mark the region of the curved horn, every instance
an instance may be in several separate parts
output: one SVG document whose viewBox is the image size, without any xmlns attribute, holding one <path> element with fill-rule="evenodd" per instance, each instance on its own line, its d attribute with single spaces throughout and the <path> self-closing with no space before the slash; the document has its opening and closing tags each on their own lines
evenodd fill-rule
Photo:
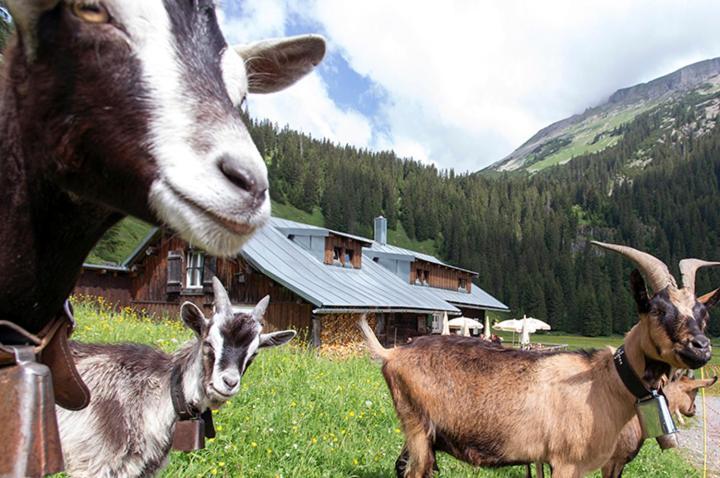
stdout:
<svg viewBox="0 0 720 478">
<path fill-rule="evenodd" d="M 698 259 L 684 259 L 680 261 L 679 265 L 681 273 L 683 287 L 685 288 L 694 295 L 695 293 L 695 283 L 696 273 L 699 268 L 710 266 L 720 266 L 720 262 L 711 262 Z"/>
<path fill-rule="evenodd" d="M 664 262 L 649 254 L 627 246 L 603 243 L 596 241 L 591 241 L 591 243 L 600 247 L 620 253 L 635 262 L 646 277 L 653 291 L 657 293 L 667 287 L 677 288 L 677 284 L 674 278 L 670 273 L 668 268 Z"/>
<path fill-rule="evenodd" d="M 214 297 L 214 301 L 215 309 L 216 313 L 225 315 L 228 314 L 232 315 L 232 304 L 226 290 L 219 279 L 214 275 L 212 279 Z"/>
</svg>

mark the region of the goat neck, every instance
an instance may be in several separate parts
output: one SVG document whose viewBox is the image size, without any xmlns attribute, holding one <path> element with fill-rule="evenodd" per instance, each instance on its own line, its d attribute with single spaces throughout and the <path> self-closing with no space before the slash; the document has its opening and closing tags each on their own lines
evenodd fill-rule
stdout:
<svg viewBox="0 0 720 478">
<path fill-rule="evenodd" d="M 32 332 L 37 332 L 48 319 L 62 310 L 62 305 L 74 286 L 87 253 L 110 226 L 120 219 L 120 215 L 100 206 L 87 203 L 66 193 L 42 171 L 37 170 L 39 152 L 34 137 L 40 125 L 20 130 L 22 112 L 21 95 L 5 82 L 0 114 L 0 201 L 3 205 L 2 221 L 3 226 L 0 230 L 0 261 L 3 265 L 3 272 L 0 276 L 0 318 L 17 323 Z"/>
<path fill-rule="evenodd" d="M 662 384 L 662 380 L 670 376 L 670 365 L 650 358 L 646 352 L 647 348 L 653 346 L 649 342 L 649 334 L 646 329 L 647 325 L 642 321 L 635 325 L 626 336 L 623 346 L 631 367 L 635 373 L 641 380 L 646 388 L 651 389 L 658 389 Z"/>
<path fill-rule="evenodd" d="M 172 358 L 173 367 L 178 367 L 182 375 L 182 390 L 187 404 L 201 412 L 207 409 L 209 400 L 204 390 L 204 378 L 207 373 L 212 373 L 212 370 L 207 371 L 203 360 L 201 343 L 197 340 L 193 340 L 191 343 L 177 351 Z"/>
</svg>

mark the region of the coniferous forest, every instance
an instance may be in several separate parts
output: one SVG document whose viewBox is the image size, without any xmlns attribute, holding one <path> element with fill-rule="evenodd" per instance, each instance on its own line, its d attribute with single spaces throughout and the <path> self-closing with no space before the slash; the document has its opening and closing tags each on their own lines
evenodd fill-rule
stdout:
<svg viewBox="0 0 720 478">
<path fill-rule="evenodd" d="M 412 240 L 433 240 L 443 260 L 480 272 L 476 283 L 506 303 L 516 316 L 531 315 L 548 321 L 554 329 L 592 336 L 626 332 L 637 318 L 628 279 L 633 264 L 620 256 L 603 252 L 589 245 L 590 239 L 621 243 L 645 250 L 664 260 L 679 279 L 677 263 L 682 258 L 720 259 L 720 131 L 716 128 L 700 136 L 666 134 L 668 112 L 678 122 L 688 123 L 692 108 L 681 101 L 669 112 L 661 108 L 642 115 L 621 128 L 622 140 L 611 148 L 532 175 L 525 172 L 459 174 L 395 156 L 392 152 L 373 152 L 320 140 L 266 122 L 249 121 L 251 134 L 268 164 L 273 201 L 292 205 L 309 212 L 320 207 L 327 227 L 371 237 L 374 216 L 385 214 L 392 229 L 400 223 Z M 720 286 L 720 272 L 707 269 L 698 272 L 698 292 L 705 292 Z M 710 325 L 711 334 L 720 336 L 720 316 L 715 315 Z"/>
</svg>

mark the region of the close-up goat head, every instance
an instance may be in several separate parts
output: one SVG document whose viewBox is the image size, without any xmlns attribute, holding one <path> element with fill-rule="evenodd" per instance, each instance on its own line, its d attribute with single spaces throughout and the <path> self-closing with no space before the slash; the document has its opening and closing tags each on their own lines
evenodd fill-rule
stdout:
<svg viewBox="0 0 720 478">
<path fill-rule="evenodd" d="M 235 313 L 227 293 L 218 279 L 213 277 L 213 284 L 215 311 L 211 318 L 206 318 L 200 309 L 191 302 L 184 303 L 181 310 L 182 320 L 196 335 L 201 345 L 201 365 L 204 372 L 202 376 L 203 383 L 199 385 L 207 401 L 207 406 L 217 406 L 228 400 L 239 391 L 243 374 L 255 358 L 260 349 L 285 344 L 295 337 L 296 331 L 288 330 L 262 334 L 263 320 L 270 299 L 268 295 L 258 303 L 252 311 Z"/>
<path fill-rule="evenodd" d="M 711 342 L 705 334 L 710 309 L 716 305 L 720 299 L 720 289 L 696 298 L 695 277 L 699 268 L 707 266 L 716 266 L 720 263 L 703 261 L 696 259 L 685 259 L 680 262 L 683 288 L 679 286 L 667 267 L 663 262 L 651 255 L 626 246 L 594 242 L 599 246 L 619 253 L 634 261 L 647 279 L 653 295 L 649 296 L 642 275 L 638 270 L 634 270 L 631 276 L 631 285 L 632 293 L 637 305 L 640 319 L 638 326 L 644 330 L 641 346 L 643 353 L 651 359 L 663 362 L 675 368 L 697 369 L 703 366 L 710 360 L 712 351 Z"/>
<path fill-rule="evenodd" d="M 221 33 L 213 0 L 11 0 L 7 2 L 19 34 L 14 46 L 5 53 L 21 123 L 19 130 L 26 160 L 31 160 L 39 181 L 51 181 L 80 201 L 167 226 L 214 255 L 226 256 L 235 254 L 250 234 L 267 221 L 270 211 L 266 166 L 242 121 L 239 107 L 249 93 L 270 93 L 290 85 L 313 69 L 324 57 L 325 41 L 315 35 L 263 42 L 241 47 L 229 47 Z"/>
</svg>

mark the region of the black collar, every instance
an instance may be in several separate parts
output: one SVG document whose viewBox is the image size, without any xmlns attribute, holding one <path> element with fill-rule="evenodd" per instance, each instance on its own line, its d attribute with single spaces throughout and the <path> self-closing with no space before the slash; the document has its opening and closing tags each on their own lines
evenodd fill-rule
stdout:
<svg viewBox="0 0 720 478">
<path fill-rule="evenodd" d="M 632 368 L 625 352 L 624 346 L 619 346 L 613 356 L 615 367 L 624 385 L 636 398 L 641 399 L 645 398 L 651 395 L 651 392 L 645 385 Z"/>
<path fill-rule="evenodd" d="M 184 394 L 183 385 L 183 374 L 179 365 L 174 365 L 171 375 L 171 398 L 174 410 L 177 416 L 181 421 L 202 419 L 205 423 L 204 432 L 206 438 L 215 438 L 215 433 L 212 414 L 210 409 L 201 412 L 194 406 L 188 403 Z"/>
<path fill-rule="evenodd" d="M 184 394 L 183 385 L 183 374 L 179 365 L 174 365 L 171 375 L 171 397 L 174 410 L 180 420 L 186 420 L 197 419 L 200 415 L 199 410 L 187 402 Z"/>
</svg>

